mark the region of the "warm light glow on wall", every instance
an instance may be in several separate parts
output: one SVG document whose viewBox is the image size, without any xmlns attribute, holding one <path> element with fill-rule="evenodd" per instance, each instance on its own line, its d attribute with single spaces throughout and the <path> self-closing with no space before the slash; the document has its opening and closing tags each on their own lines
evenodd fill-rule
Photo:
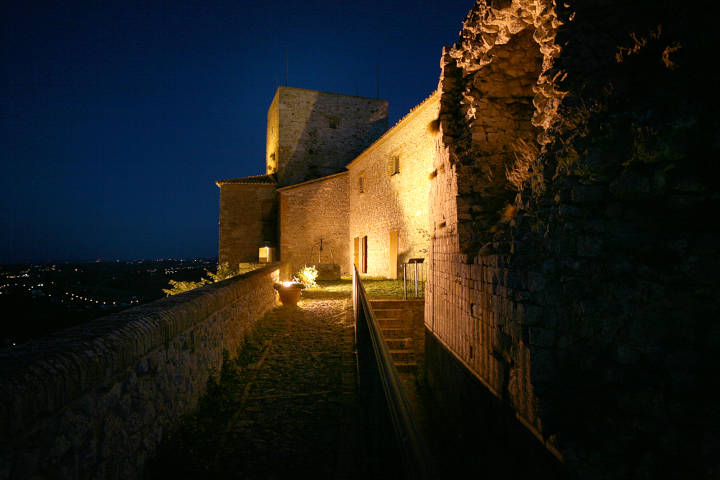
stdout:
<svg viewBox="0 0 720 480">
<path fill-rule="evenodd" d="M 264 246 L 259 248 L 259 263 L 268 263 L 274 261 L 274 249 L 268 246 Z"/>
</svg>

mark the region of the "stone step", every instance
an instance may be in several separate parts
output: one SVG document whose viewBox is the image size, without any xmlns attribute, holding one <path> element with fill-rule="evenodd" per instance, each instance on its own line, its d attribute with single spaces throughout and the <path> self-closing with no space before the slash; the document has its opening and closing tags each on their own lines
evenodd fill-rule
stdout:
<svg viewBox="0 0 720 480">
<path fill-rule="evenodd" d="M 417 367 L 417 363 L 414 361 L 405 362 L 401 362 L 395 361 L 394 363 L 397 370 L 400 371 L 405 372 L 409 372 L 414 371 Z"/>
<path fill-rule="evenodd" d="M 373 310 L 378 309 L 384 309 L 389 308 L 398 309 L 407 309 L 411 303 L 424 303 L 424 299 L 420 299 L 406 300 L 397 299 L 395 300 L 371 300 L 370 303 Z M 410 292 L 407 293 L 410 294 Z"/>
<path fill-rule="evenodd" d="M 374 314 L 376 319 L 380 320 L 381 319 L 397 319 L 405 317 L 409 315 L 409 313 L 402 309 L 393 309 L 390 308 L 386 309 L 373 309 Z"/>
<path fill-rule="evenodd" d="M 401 328 L 382 328 L 381 326 L 381 331 L 383 335 L 386 339 L 394 339 L 403 338 L 407 337 L 407 329 Z"/>
<path fill-rule="evenodd" d="M 410 322 L 400 319 L 376 319 L 378 322 L 380 328 L 405 328 L 410 329 Z"/>
<path fill-rule="evenodd" d="M 403 302 L 400 300 L 370 300 L 371 307 L 375 310 L 391 308 L 392 309 L 404 308 Z"/>
<path fill-rule="evenodd" d="M 385 339 L 389 349 L 393 350 L 394 349 L 408 349 L 412 347 L 413 341 L 412 337 L 407 337 L 403 338 L 387 338 Z"/>
<path fill-rule="evenodd" d="M 401 362 L 414 362 L 415 359 L 413 350 L 407 349 L 390 349 L 390 353 L 395 363 Z"/>
</svg>

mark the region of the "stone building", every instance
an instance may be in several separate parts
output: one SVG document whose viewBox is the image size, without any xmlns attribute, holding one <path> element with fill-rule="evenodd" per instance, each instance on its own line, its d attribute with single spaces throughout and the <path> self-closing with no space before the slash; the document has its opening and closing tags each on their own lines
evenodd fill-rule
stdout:
<svg viewBox="0 0 720 480">
<path fill-rule="evenodd" d="M 387 101 L 286 87 L 279 87 L 268 111 L 266 175 L 219 180 L 220 198 L 219 261 L 236 265 L 243 262 L 257 262 L 259 248 L 267 244 L 278 248 L 279 257 L 292 265 L 294 272 L 307 264 L 322 265 L 337 274 L 350 275 L 353 261 L 364 275 L 397 278 L 399 263 L 427 255 L 429 243 L 428 197 L 430 185 L 429 180 L 435 148 L 439 93 L 435 92 L 387 131 Z"/>
<path fill-rule="evenodd" d="M 428 200 L 431 173 L 437 135 L 436 123 L 439 105 L 439 93 L 436 91 L 397 123 L 394 127 L 348 164 L 349 224 L 350 249 L 361 274 L 391 278 L 397 278 L 399 264 L 414 258 L 423 258 L 427 255 L 430 242 Z"/>
<path fill-rule="evenodd" d="M 253 177 L 235 178 L 218 181 L 217 184 L 220 189 L 219 258 L 219 262 L 227 262 L 231 265 L 247 262 L 256 262 L 258 258 L 258 251 L 259 247 L 271 242 L 276 238 L 276 193 L 277 183 L 274 175 L 258 175 Z"/>
<path fill-rule="evenodd" d="M 278 190 L 280 206 L 280 252 L 282 259 L 292 265 L 292 271 L 296 273 L 304 264 L 325 265 L 337 265 L 341 274 L 348 275 L 351 271 L 348 243 L 349 204 L 348 193 L 348 171 L 281 188 Z"/>
</svg>

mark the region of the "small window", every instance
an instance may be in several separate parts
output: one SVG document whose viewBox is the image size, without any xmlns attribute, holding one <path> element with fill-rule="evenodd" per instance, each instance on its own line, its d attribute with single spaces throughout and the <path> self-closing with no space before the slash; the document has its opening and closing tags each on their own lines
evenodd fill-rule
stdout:
<svg viewBox="0 0 720 480">
<path fill-rule="evenodd" d="M 388 176 L 392 176 L 399 173 L 399 156 L 397 155 L 392 155 L 388 160 Z"/>
<path fill-rule="evenodd" d="M 364 193 L 365 189 L 365 184 L 363 175 L 358 178 L 358 192 L 360 193 Z"/>
<path fill-rule="evenodd" d="M 334 117 L 328 117 L 328 120 L 329 128 L 333 129 L 337 129 L 338 128 L 339 120 L 338 118 Z"/>
</svg>

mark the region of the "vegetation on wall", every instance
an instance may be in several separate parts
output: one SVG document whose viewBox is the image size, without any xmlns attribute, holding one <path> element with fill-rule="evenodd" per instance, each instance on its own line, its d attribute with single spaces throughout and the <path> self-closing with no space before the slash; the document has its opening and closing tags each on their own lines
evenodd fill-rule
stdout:
<svg viewBox="0 0 720 480">
<path fill-rule="evenodd" d="M 239 271 L 230 267 L 228 262 L 223 262 L 218 264 L 215 274 L 209 270 L 205 270 L 206 277 L 196 282 L 192 281 L 183 281 L 169 280 L 169 284 L 171 288 L 162 290 L 168 296 L 174 295 L 186 292 L 200 287 L 206 285 L 221 281 L 235 276 L 239 274 Z"/>
</svg>

